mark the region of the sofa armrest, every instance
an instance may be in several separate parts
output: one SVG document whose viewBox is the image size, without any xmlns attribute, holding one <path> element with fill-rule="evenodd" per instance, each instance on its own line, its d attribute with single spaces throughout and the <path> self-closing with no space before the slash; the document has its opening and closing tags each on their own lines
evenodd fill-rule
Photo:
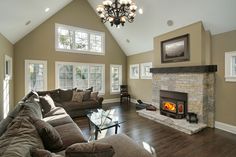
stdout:
<svg viewBox="0 0 236 157">
<path fill-rule="evenodd" d="M 104 99 L 103 97 L 99 97 L 99 95 L 97 99 L 99 106 L 103 107 L 102 106 L 102 103 Z"/>
<path fill-rule="evenodd" d="M 108 144 L 102 143 L 98 143 L 92 142 L 90 143 L 77 143 L 72 145 L 67 148 L 65 154 L 66 152 L 66 157 L 76 157 L 80 156 L 87 157 L 112 157 L 114 154 L 115 153 L 112 146 Z"/>
<path fill-rule="evenodd" d="M 112 145 L 115 152 L 115 155 L 112 157 L 155 157 L 156 155 L 153 151 L 152 154 L 145 149 L 140 145 L 137 143 L 132 139 L 126 135 L 124 134 L 117 134 L 115 135 L 109 136 L 102 139 L 97 140 L 96 143 L 106 143 Z"/>
</svg>

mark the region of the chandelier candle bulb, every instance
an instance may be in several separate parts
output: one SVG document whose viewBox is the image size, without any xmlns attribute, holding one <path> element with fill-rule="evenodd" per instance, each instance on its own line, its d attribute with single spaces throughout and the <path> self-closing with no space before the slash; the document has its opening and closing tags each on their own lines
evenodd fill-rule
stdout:
<svg viewBox="0 0 236 157">
<path fill-rule="evenodd" d="M 120 24 L 123 26 L 125 25 L 123 24 L 127 21 L 131 23 L 134 21 L 135 13 L 138 7 L 131 1 L 133 0 L 116 0 L 110 1 L 112 0 L 104 0 L 102 4 L 104 5 L 98 5 L 96 9 L 100 17 L 102 22 L 104 23 L 108 21 L 110 22 L 111 26 L 115 25 L 117 28 Z"/>
</svg>

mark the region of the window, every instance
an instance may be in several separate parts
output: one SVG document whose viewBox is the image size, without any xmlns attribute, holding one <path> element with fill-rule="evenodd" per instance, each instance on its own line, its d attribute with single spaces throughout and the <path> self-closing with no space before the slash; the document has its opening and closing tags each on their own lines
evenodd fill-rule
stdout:
<svg viewBox="0 0 236 157">
<path fill-rule="evenodd" d="M 12 58 L 7 55 L 5 55 L 5 80 L 11 80 L 12 78 Z"/>
<path fill-rule="evenodd" d="M 142 63 L 141 66 L 141 79 L 152 79 L 152 74 L 150 72 L 150 68 L 152 67 L 152 63 L 150 62 L 148 63 Z"/>
<path fill-rule="evenodd" d="M 67 89 L 71 89 L 75 87 L 81 89 L 85 89 L 91 87 L 93 87 L 94 91 L 97 91 L 103 94 L 105 93 L 105 68 L 104 64 L 90 64 L 82 63 L 62 62 L 56 62 L 56 87 L 58 88 Z"/>
<path fill-rule="evenodd" d="M 33 60 L 25 60 L 25 93 L 27 93 L 32 90 L 40 91 L 45 90 L 47 90 L 47 61 Z"/>
<path fill-rule="evenodd" d="M 139 64 L 132 64 L 134 65 L 130 65 L 130 79 L 139 79 Z"/>
<path fill-rule="evenodd" d="M 110 84 L 111 82 L 110 89 L 111 87 L 110 92 L 113 93 L 119 93 L 120 91 L 120 86 L 122 83 L 122 65 L 110 65 Z"/>
<path fill-rule="evenodd" d="M 55 25 L 56 29 L 56 43 L 56 50 L 59 51 L 77 53 L 91 54 L 98 55 L 103 55 L 105 54 L 104 50 L 105 44 L 105 34 L 102 32 L 95 31 L 86 29 L 58 24 Z"/>
<path fill-rule="evenodd" d="M 232 51 L 234 52 L 226 52 L 225 55 L 225 80 L 229 82 L 236 82 L 236 51 Z"/>
</svg>

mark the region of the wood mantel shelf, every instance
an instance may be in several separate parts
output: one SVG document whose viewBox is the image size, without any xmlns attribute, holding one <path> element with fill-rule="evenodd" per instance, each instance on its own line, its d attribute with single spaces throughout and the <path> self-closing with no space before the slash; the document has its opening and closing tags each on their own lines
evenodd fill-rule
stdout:
<svg viewBox="0 0 236 157">
<path fill-rule="evenodd" d="M 150 71 L 152 73 L 210 73 L 217 72 L 217 65 L 202 65 L 200 66 L 191 66 L 175 67 L 165 67 L 155 68 L 151 68 Z"/>
</svg>

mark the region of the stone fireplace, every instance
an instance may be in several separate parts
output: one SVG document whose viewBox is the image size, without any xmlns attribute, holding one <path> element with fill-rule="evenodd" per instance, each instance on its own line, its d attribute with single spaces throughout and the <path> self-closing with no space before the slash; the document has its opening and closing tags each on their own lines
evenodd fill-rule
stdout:
<svg viewBox="0 0 236 157">
<path fill-rule="evenodd" d="M 205 127 L 214 127 L 215 115 L 214 95 L 215 87 L 215 73 L 217 70 L 217 65 L 207 65 L 205 66 L 198 66 L 178 67 L 156 68 L 152 68 L 151 71 L 153 73 L 152 88 L 152 104 L 159 109 L 157 115 L 153 116 L 151 112 L 145 114 L 139 113 L 150 119 L 156 119 L 156 121 L 161 123 L 175 128 L 190 134 L 194 133 L 200 130 Z M 163 95 L 162 91 L 171 91 L 175 93 L 187 93 L 187 107 L 183 106 L 179 108 L 184 110 L 186 112 L 192 112 L 196 113 L 198 118 L 199 122 L 198 124 L 191 124 L 187 123 L 185 119 L 175 121 L 173 118 L 167 118 L 163 117 L 163 100 L 161 100 Z M 169 111 L 167 114 L 172 116 L 172 117 L 176 115 L 176 111 L 179 112 L 177 108 L 179 103 L 180 105 L 186 102 L 174 98 L 175 100 L 174 102 L 169 100 L 164 102 L 171 102 L 171 104 L 167 104 L 165 108 L 170 108 L 174 105 L 174 112 Z M 184 115 L 177 117 L 178 118 L 185 118 L 185 113 Z M 151 117 L 147 117 L 149 113 Z M 190 127 L 194 127 L 193 131 Z M 164 123 L 168 120 L 167 124 Z M 183 129 L 182 126 L 186 126 Z M 157 119 L 154 117 L 159 117 Z M 190 130 L 187 129 L 190 128 Z"/>
</svg>

